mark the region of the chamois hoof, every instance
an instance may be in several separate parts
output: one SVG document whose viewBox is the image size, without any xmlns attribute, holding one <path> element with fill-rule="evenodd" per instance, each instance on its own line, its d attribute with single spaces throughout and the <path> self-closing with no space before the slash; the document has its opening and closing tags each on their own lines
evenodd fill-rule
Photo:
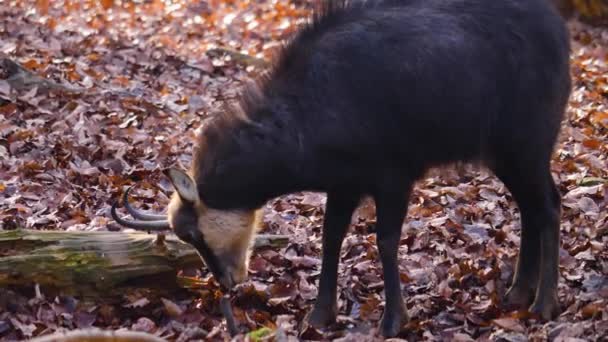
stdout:
<svg viewBox="0 0 608 342">
<path fill-rule="evenodd" d="M 404 326 L 408 323 L 409 319 L 405 305 L 399 305 L 397 310 L 385 310 L 385 311 L 379 325 L 381 334 L 386 338 L 396 337 L 402 330 Z"/>
<path fill-rule="evenodd" d="M 547 321 L 551 320 L 559 315 L 561 311 L 557 295 L 553 293 L 554 294 L 546 294 L 540 297 L 537 297 L 533 304 L 530 307 L 528 311 L 533 314 L 539 316 L 542 320 Z"/>
<path fill-rule="evenodd" d="M 335 308 L 331 308 L 331 306 L 321 306 L 315 304 L 314 308 L 310 313 L 308 319 L 308 323 L 315 328 L 319 329 L 324 328 L 332 324 L 336 321 L 337 314 L 337 310 Z"/>
<path fill-rule="evenodd" d="M 519 309 L 525 309 L 530 306 L 534 299 L 534 288 L 530 288 L 529 286 L 523 286 L 519 284 L 513 284 L 506 293 L 504 297 L 503 303 L 508 307 L 516 307 Z"/>
</svg>

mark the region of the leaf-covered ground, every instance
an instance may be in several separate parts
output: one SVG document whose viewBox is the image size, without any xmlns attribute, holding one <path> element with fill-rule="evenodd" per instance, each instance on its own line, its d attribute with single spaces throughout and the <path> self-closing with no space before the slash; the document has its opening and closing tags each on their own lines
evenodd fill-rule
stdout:
<svg viewBox="0 0 608 342">
<path fill-rule="evenodd" d="M 15 81 L 6 63 L 0 70 L 0 229 L 16 228 L 121 231 L 109 217 L 109 206 L 129 185 L 138 184 L 133 198 L 145 209 L 162 211 L 172 190 L 160 170 L 171 165 L 189 166 L 192 137 L 204 118 L 221 110 L 223 104 L 234 99 L 243 83 L 263 70 L 209 50 L 223 46 L 268 60 L 310 14 L 313 4 L 305 1 L 232 0 L 119 2 L 111 1 L 4 1 L 0 7 L 0 56 L 19 63 L 29 71 L 25 80 Z M 575 21 L 569 24 L 573 40 L 572 67 L 574 90 L 552 169 L 563 197 L 561 267 L 559 294 L 564 313 L 555 321 L 546 323 L 526 319 L 525 313 L 503 311 L 499 303 L 512 274 L 520 235 L 519 214 L 510 194 L 494 176 L 482 170 L 432 172 L 418 183 L 403 230 L 400 257 L 402 284 L 412 322 L 402 338 L 467 341 L 476 339 L 513 341 L 585 339 L 601 341 L 608 333 L 608 30 L 589 27 Z M 316 295 L 320 263 L 320 232 L 325 198 L 322 194 L 306 193 L 282 197 L 267 205 L 263 231 L 293 235 L 288 248 L 258 250 L 251 258 L 251 280 L 240 288 L 232 303 L 241 328 L 252 331 L 267 326 L 277 338 L 372 340 L 383 307 L 382 278 L 375 244 L 373 203 L 364 203 L 354 218 L 352 229 L 343 246 L 339 277 L 339 320 L 334 328 L 322 333 L 306 326 L 303 319 Z M 212 291 L 216 289 L 205 270 L 200 275 L 209 288 L 160 298 L 138 291 L 113 301 L 84 299 L 27 288 L 0 289 L 0 339 L 17 340 L 58 330 L 94 327 L 148 331 L 171 340 L 229 338 Z M 37 75 L 53 82 L 45 82 L 29 76 Z"/>
</svg>

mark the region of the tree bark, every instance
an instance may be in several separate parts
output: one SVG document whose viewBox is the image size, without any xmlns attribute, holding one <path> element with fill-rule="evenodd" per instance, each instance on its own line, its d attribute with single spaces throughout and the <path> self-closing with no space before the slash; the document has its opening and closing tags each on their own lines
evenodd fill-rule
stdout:
<svg viewBox="0 0 608 342">
<path fill-rule="evenodd" d="M 121 292 L 121 288 L 128 287 L 161 288 L 166 289 L 193 285 L 178 280 L 177 269 L 203 266 L 201 259 L 193 248 L 172 235 L 167 236 L 143 233 L 41 231 L 31 230 L 14 230 L 12 231 L 0 231 L 0 286 L 15 285 L 38 285 L 52 289 L 58 289 L 64 293 L 88 296 L 109 295 Z M 287 245 L 289 237 L 278 235 L 260 235 L 255 239 L 254 248 L 266 247 L 279 247 Z"/>
</svg>

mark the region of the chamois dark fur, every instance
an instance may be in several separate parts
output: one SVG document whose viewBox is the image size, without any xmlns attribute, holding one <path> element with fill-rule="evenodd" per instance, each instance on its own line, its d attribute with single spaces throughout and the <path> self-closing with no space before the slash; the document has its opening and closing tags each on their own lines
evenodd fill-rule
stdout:
<svg viewBox="0 0 608 342">
<path fill-rule="evenodd" d="M 455 0 L 407 1 L 393 0 L 371 6 L 333 7 L 300 33 L 285 49 L 270 77 L 245 91 L 256 95 L 244 96 L 240 104 L 248 120 L 229 112 L 210 123 L 204 133 L 205 154 L 196 180 L 207 204 L 221 209 L 257 207 L 274 196 L 303 189 L 325 191 L 336 186 L 358 187 L 365 191 L 374 186 L 376 175 L 383 166 L 405 171 L 415 177 L 429 167 L 454 161 L 479 160 L 494 165 L 498 149 L 509 147 L 509 139 L 519 146 L 541 151 L 521 151 L 525 153 L 551 155 L 569 90 L 567 33 L 559 17 L 542 0 L 491 2 Z"/>
<path fill-rule="evenodd" d="M 267 78 L 248 88 L 238 107 L 217 117 L 202 129 L 190 172 L 204 207 L 227 212 L 256 210 L 275 196 L 306 190 L 327 192 L 328 197 L 324 227 L 323 260 L 318 299 L 309 320 L 316 325 L 329 324 L 336 316 L 336 275 L 340 247 L 352 213 L 362 196 L 370 195 L 376 201 L 378 246 L 384 270 L 386 307 L 380 331 L 386 336 L 396 336 L 407 317 L 399 285 L 397 254 L 401 229 L 412 185 L 428 168 L 454 162 L 479 162 L 493 171 L 511 191 L 522 213 L 522 244 L 514 279 L 506 300 L 528 307 L 548 320 L 559 311 L 557 292 L 560 197 L 550 173 L 550 161 L 571 87 L 569 71 L 569 37 L 562 19 L 547 0 L 389 0 L 350 4 L 332 1 L 287 45 Z"/>
</svg>

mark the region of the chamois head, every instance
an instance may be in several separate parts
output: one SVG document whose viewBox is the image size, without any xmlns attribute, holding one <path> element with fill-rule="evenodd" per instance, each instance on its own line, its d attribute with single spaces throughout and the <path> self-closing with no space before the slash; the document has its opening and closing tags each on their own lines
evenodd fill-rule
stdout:
<svg viewBox="0 0 608 342">
<path fill-rule="evenodd" d="M 207 207 L 200 196 L 194 179 L 187 173 L 181 170 L 173 168 L 165 171 L 176 190 L 171 199 L 168 209 L 168 215 L 152 215 L 140 212 L 129 205 L 128 200 L 129 189 L 124 193 L 123 202 L 126 210 L 137 220 L 133 221 L 120 218 L 116 212 L 117 202 L 112 207 L 111 214 L 118 223 L 124 226 L 136 229 L 149 231 L 171 229 L 182 240 L 193 246 L 198 252 L 214 276 L 223 287 L 230 288 L 234 285 L 244 281 L 247 277 L 250 248 L 258 223 L 259 215 L 257 210 L 220 210 Z"/>
</svg>

